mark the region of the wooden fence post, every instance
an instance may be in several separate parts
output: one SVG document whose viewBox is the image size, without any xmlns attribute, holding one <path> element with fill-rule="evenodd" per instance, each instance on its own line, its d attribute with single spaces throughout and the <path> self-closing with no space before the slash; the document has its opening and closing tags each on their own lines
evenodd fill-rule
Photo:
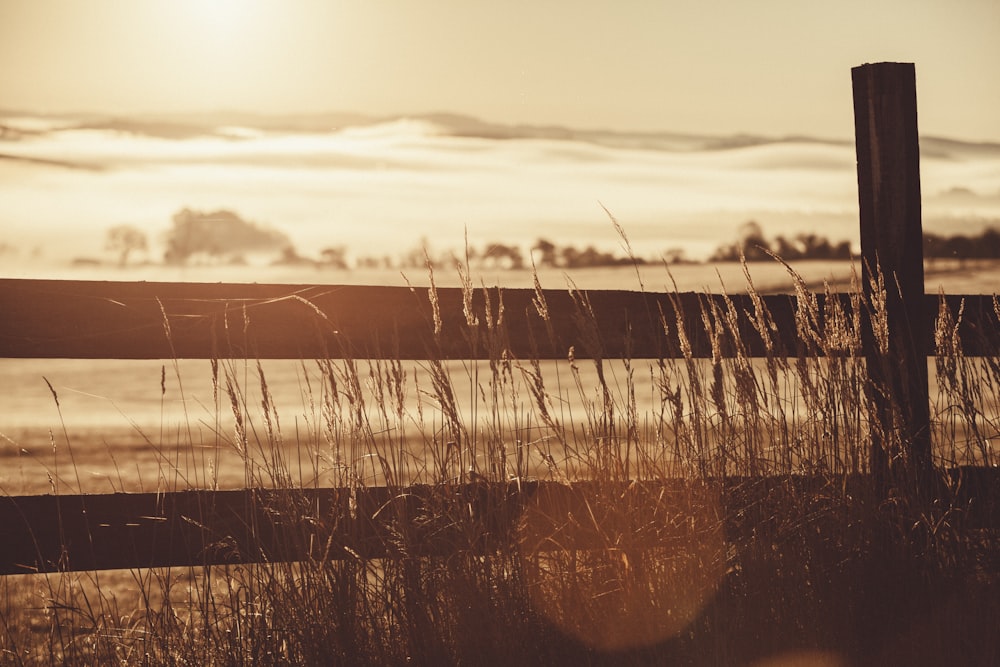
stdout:
<svg viewBox="0 0 1000 667">
<path fill-rule="evenodd" d="M 918 494 L 925 491 L 931 469 L 931 452 L 927 357 L 930 350 L 928 313 L 924 313 L 924 280 L 915 73 L 913 63 L 876 63 L 852 68 L 864 291 L 868 306 L 864 330 L 866 355 L 876 413 L 882 432 L 873 434 L 871 457 L 872 474 L 879 492 L 888 492 L 888 485 L 906 482 Z M 873 304 L 879 295 L 874 282 L 880 271 L 885 283 L 884 320 Z"/>
</svg>

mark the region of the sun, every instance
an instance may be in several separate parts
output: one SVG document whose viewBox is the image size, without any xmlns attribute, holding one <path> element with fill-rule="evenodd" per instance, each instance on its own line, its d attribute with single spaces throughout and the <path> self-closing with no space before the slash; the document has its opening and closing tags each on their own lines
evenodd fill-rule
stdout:
<svg viewBox="0 0 1000 667">
<path fill-rule="evenodd" d="M 149 0 L 149 4 L 137 4 L 133 15 L 148 37 L 148 46 L 133 66 L 142 68 L 144 80 L 156 83 L 152 87 L 157 95 L 168 95 L 170 107 L 211 108 L 248 105 L 247 100 L 259 97 L 257 91 L 264 83 L 260 72 L 283 68 L 284 54 L 292 52 L 287 47 L 289 30 L 278 30 L 275 26 L 288 27 L 289 4 L 275 0 Z"/>
<path fill-rule="evenodd" d="M 192 56 L 196 56 L 210 74 L 221 66 L 225 68 L 237 62 L 251 62 L 257 57 L 262 36 L 267 34 L 275 22 L 276 14 L 280 12 L 281 5 L 270 0 L 171 0 L 170 9 L 174 19 L 173 24 L 186 38 L 183 48 L 187 49 Z"/>
<path fill-rule="evenodd" d="M 108 40 L 105 57 L 119 82 L 108 95 L 127 96 L 139 101 L 131 105 L 163 110 L 280 109 L 302 106 L 319 107 L 317 82 L 329 82 L 336 76 L 347 79 L 351 60 L 344 56 L 353 35 L 345 32 L 351 24 L 336 0 L 137 0 L 107 9 L 107 30 L 117 41 Z"/>
<path fill-rule="evenodd" d="M 250 0 L 180 0 L 177 9 L 185 14 L 191 22 L 201 28 L 224 33 L 238 33 L 244 30 L 258 18 L 261 3 Z"/>
<path fill-rule="evenodd" d="M 280 11 L 281 5 L 270 0 L 165 0 L 163 15 L 169 17 L 169 21 L 172 26 L 180 25 L 193 38 L 217 43 L 232 38 L 238 39 L 266 30 L 268 25 L 274 18 L 274 14 Z"/>
</svg>

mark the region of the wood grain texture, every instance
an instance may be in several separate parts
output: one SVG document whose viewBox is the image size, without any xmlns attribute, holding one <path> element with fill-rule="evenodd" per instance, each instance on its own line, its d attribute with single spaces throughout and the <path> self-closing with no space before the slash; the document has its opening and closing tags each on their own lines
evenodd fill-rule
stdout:
<svg viewBox="0 0 1000 667">
<path fill-rule="evenodd" d="M 681 356 L 680 322 L 695 357 L 712 357 L 712 335 L 732 305 L 740 337 L 723 334 L 719 340 L 721 355 L 792 356 L 817 353 L 815 346 L 799 339 L 796 319 L 799 302 L 793 295 L 762 295 L 759 303 L 767 312 L 774 345 L 769 349 L 753 324 L 758 305 L 747 295 L 722 296 L 691 293 L 650 293 L 604 290 L 573 292 L 565 290 L 474 290 L 470 310 L 480 324 L 468 326 L 461 289 L 437 289 L 440 328 L 435 334 L 434 311 L 426 289 L 369 286 L 106 282 L 0 279 L 0 358 L 78 358 L 95 359 L 248 358 L 275 359 L 318 358 L 479 359 L 498 358 L 503 349 L 516 358 L 565 359 L 571 347 L 578 358 L 675 358 Z M 996 353 L 997 318 L 992 297 L 949 295 L 943 303 L 956 317 L 964 300 L 964 317 L 958 332 L 968 355 Z M 926 322 L 913 331 L 923 349 L 933 350 L 933 323 Z M 830 303 L 825 295 L 816 295 L 820 332 Z M 923 295 L 923 310 L 936 314 L 941 304 L 937 296 Z M 839 294 L 831 296 L 845 312 L 853 312 L 851 296 Z M 504 304 L 502 326 L 487 325 L 497 320 L 500 301 Z M 548 317 L 544 322 L 537 305 L 543 298 Z"/>
<path fill-rule="evenodd" d="M 919 152 L 915 72 L 913 63 L 874 63 L 852 68 L 862 257 L 862 283 L 868 302 L 877 295 L 885 299 L 884 322 L 888 349 L 880 349 L 869 317 L 862 328 L 869 374 L 875 389 L 871 394 L 884 433 L 892 433 L 900 423 L 905 431 L 898 436 L 904 450 L 899 452 L 893 438 L 874 433 L 872 451 L 872 473 L 888 480 L 891 460 L 903 459 L 906 476 L 927 477 L 931 466 L 931 452 L 928 374 L 925 360 L 931 348 L 920 333 L 927 330 L 930 310 L 925 307 Z M 877 280 L 884 280 L 884 289 L 877 288 Z"/>
</svg>

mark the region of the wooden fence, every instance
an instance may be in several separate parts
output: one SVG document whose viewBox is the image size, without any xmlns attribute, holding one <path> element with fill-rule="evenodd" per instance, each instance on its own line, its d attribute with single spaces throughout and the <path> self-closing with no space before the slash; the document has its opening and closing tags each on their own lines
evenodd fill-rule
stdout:
<svg viewBox="0 0 1000 667">
<path fill-rule="evenodd" d="M 769 353 L 750 318 L 756 307 L 751 297 L 676 293 L 503 289 L 505 324 L 501 340 L 487 333 L 468 336 L 466 295 L 459 289 L 435 290 L 361 286 L 96 282 L 0 279 L 0 358 L 166 359 L 171 358 L 305 358 L 482 359 L 504 348 L 515 358 L 562 359 L 573 346 L 577 357 L 666 358 L 680 355 L 680 340 L 661 325 L 681 312 L 694 356 L 711 357 L 713 344 L 700 319 L 703 307 L 725 309 L 728 297 L 741 315 L 738 327 L 745 354 L 760 357 Z M 0 574 L 321 558 L 392 557 L 399 517 L 423 518 L 456 507 L 482 514 L 475 540 L 503 539 L 527 503 L 544 501 L 546 507 L 583 508 L 590 484 L 510 483 L 406 488 L 247 490 L 93 495 L 52 495 L 0 498 Z M 867 322 L 861 350 L 874 381 L 903 400 L 902 442 L 908 443 L 910 468 L 903 480 L 919 494 L 932 493 L 927 358 L 933 351 L 933 324 L 940 300 L 924 291 L 914 67 L 910 64 L 882 63 L 853 69 L 864 295 L 871 298 L 874 270 L 885 275 L 889 349 L 880 349 Z M 960 334 L 966 355 L 995 355 L 998 321 L 991 296 L 953 295 L 943 298 L 954 314 L 964 307 Z M 803 348 L 795 333 L 796 296 L 761 297 L 776 325 L 776 355 L 796 356 Z M 882 444 L 873 442 L 871 478 L 850 481 L 877 494 L 893 484 Z M 470 307 L 485 317 L 494 317 L 502 297 L 497 289 L 476 289 Z M 966 493 L 981 494 L 996 486 L 989 470 L 964 470 Z M 428 521 L 412 522 L 428 535 L 416 541 L 430 551 L 448 524 L 445 519 L 430 530 Z M 892 424 L 894 407 L 875 395 L 877 418 Z M 538 548 L 566 527 L 553 524 L 539 528 Z M 826 298 L 838 299 L 846 312 L 853 308 L 848 294 L 816 295 L 823 313 Z M 980 503 L 985 523 L 997 524 L 992 504 Z M 672 491 L 662 483 L 655 493 L 659 507 Z M 628 486 L 629 493 L 650 493 L 647 485 Z M 772 482 L 744 479 L 743 489 Z M 818 482 L 802 478 L 794 483 L 807 486 Z M 391 505 L 395 522 L 386 520 Z"/>
</svg>

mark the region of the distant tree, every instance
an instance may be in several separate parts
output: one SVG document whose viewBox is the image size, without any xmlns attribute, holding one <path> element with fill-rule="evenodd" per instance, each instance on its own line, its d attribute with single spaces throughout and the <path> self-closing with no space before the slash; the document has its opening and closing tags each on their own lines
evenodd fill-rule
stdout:
<svg viewBox="0 0 1000 667">
<path fill-rule="evenodd" d="M 561 260 L 560 265 L 569 268 L 577 268 L 584 262 L 581 258 L 584 253 L 573 246 L 566 246 L 561 249 L 559 253 Z"/>
<path fill-rule="evenodd" d="M 771 258 L 767 255 L 770 247 L 765 238 L 761 226 L 755 221 L 751 220 L 740 226 L 737 231 L 737 242 L 719 246 L 710 257 L 710 261 L 739 261 L 744 258 L 748 261 L 759 261 Z"/>
<path fill-rule="evenodd" d="M 783 236 L 779 236 L 775 239 L 774 246 L 774 251 L 776 255 L 787 261 L 798 259 L 801 253 L 795 242 L 790 240 Z"/>
<path fill-rule="evenodd" d="M 146 234 L 133 225 L 123 224 L 112 227 L 106 232 L 105 249 L 118 254 L 118 262 L 121 267 L 125 267 L 132 252 L 147 250 L 148 244 Z"/>
<path fill-rule="evenodd" d="M 486 263 L 495 266 L 510 269 L 522 269 L 524 266 L 524 259 L 520 247 L 513 245 L 508 246 L 500 243 L 490 243 L 486 247 L 482 254 L 481 258 Z"/>
<path fill-rule="evenodd" d="M 739 244 L 734 243 L 719 245 L 709 257 L 709 261 L 714 262 L 733 262 L 740 261 L 740 248 Z"/>
<path fill-rule="evenodd" d="M 853 257 L 850 241 L 842 240 L 835 245 L 833 249 L 833 255 L 832 259 L 849 260 Z"/>
<path fill-rule="evenodd" d="M 523 269 L 525 265 L 524 258 L 520 246 L 514 245 L 510 245 L 507 249 L 507 256 L 510 262 L 510 268 L 515 269 Z"/>
<path fill-rule="evenodd" d="M 592 244 L 581 251 L 572 246 L 568 246 L 562 249 L 561 253 L 562 257 L 563 265 L 568 268 L 591 268 L 605 266 L 613 266 L 621 263 L 620 258 L 616 258 L 612 253 L 604 252 L 597 250 Z"/>
<path fill-rule="evenodd" d="M 322 265 L 338 269 L 347 269 L 348 266 L 346 258 L 347 248 L 345 245 L 338 245 L 324 248 L 320 253 Z"/>
<path fill-rule="evenodd" d="M 265 228 L 243 219 L 237 214 L 227 210 L 220 210 L 206 213 L 185 208 L 172 217 L 172 226 L 166 236 L 166 248 L 164 259 L 169 264 L 185 264 L 193 257 L 203 255 L 217 261 L 257 252 L 280 253 L 292 246 L 289 237 L 280 231 Z"/>
<path fill-rule="evenodd" d="M 803 233 L 790 240 L 783 236 L 778 236 L 772 244 L 767 241 L 759 224 L 754 221 L 750 221 L 741 226 L 738 232 L 738 239 L 736 243 L 719 246 L 710 258 L 710 261 L 739 261 L 741 257 L 749 261 L 770 261 L 772 253 L 787 261 L 807 259 L 834 259 L 843 260 L 851 258 L 851 245 L 849 241 L 831 242 L 828 238 L 812 233 Z"/>
<path fill-rule="evenodd" d="M 833 247 L 828 239 L 817 235 L 813 233 L 799 234 L 796 238 L 802 249 L 802 257 L 809 259 L 828 259 L 832 258 L 833 252 Z"/>
<path fill-rule="evenodd" d="M 557 249 L 554 243 L 544 238 L 539 238 L 531 248 L 531 254 L 533 258 L 537 252 L 539 257 L 538 262 L 539 266 L 555 267 L 557 264 Z"/>
<path fill-rule="evenodd" d="M 832 242 L 827 238 L 811 233 L 798 234 L 791 242 L 783 236 L 779 236 L 775 239 L 773 250 L 776 255 L 787 261 L 806 259 L 833 260 L 846 260 L 851 258 L 851 245 L 849 241 Z"/>
<path fill-rule="evenodd" d="M 675 247 L 673 248 L 669 248 L 664 251 L 662 256 L 663 260 L 666 264 L 683 264 L 690 263 L 690 261 L 687 257 L 685 248 Z"/>
<path fill-rule="evenodd" d="M 767 241 L 764 236 L 761 225 L 755 221 L 752 220 L 742 224 L 738 231 L 738 237 L 740 246 L 740 250 L 747 261 L 761 261 L 770 259 L 770 255 L 768 254 L 771 249 Z"/>
</svg>

